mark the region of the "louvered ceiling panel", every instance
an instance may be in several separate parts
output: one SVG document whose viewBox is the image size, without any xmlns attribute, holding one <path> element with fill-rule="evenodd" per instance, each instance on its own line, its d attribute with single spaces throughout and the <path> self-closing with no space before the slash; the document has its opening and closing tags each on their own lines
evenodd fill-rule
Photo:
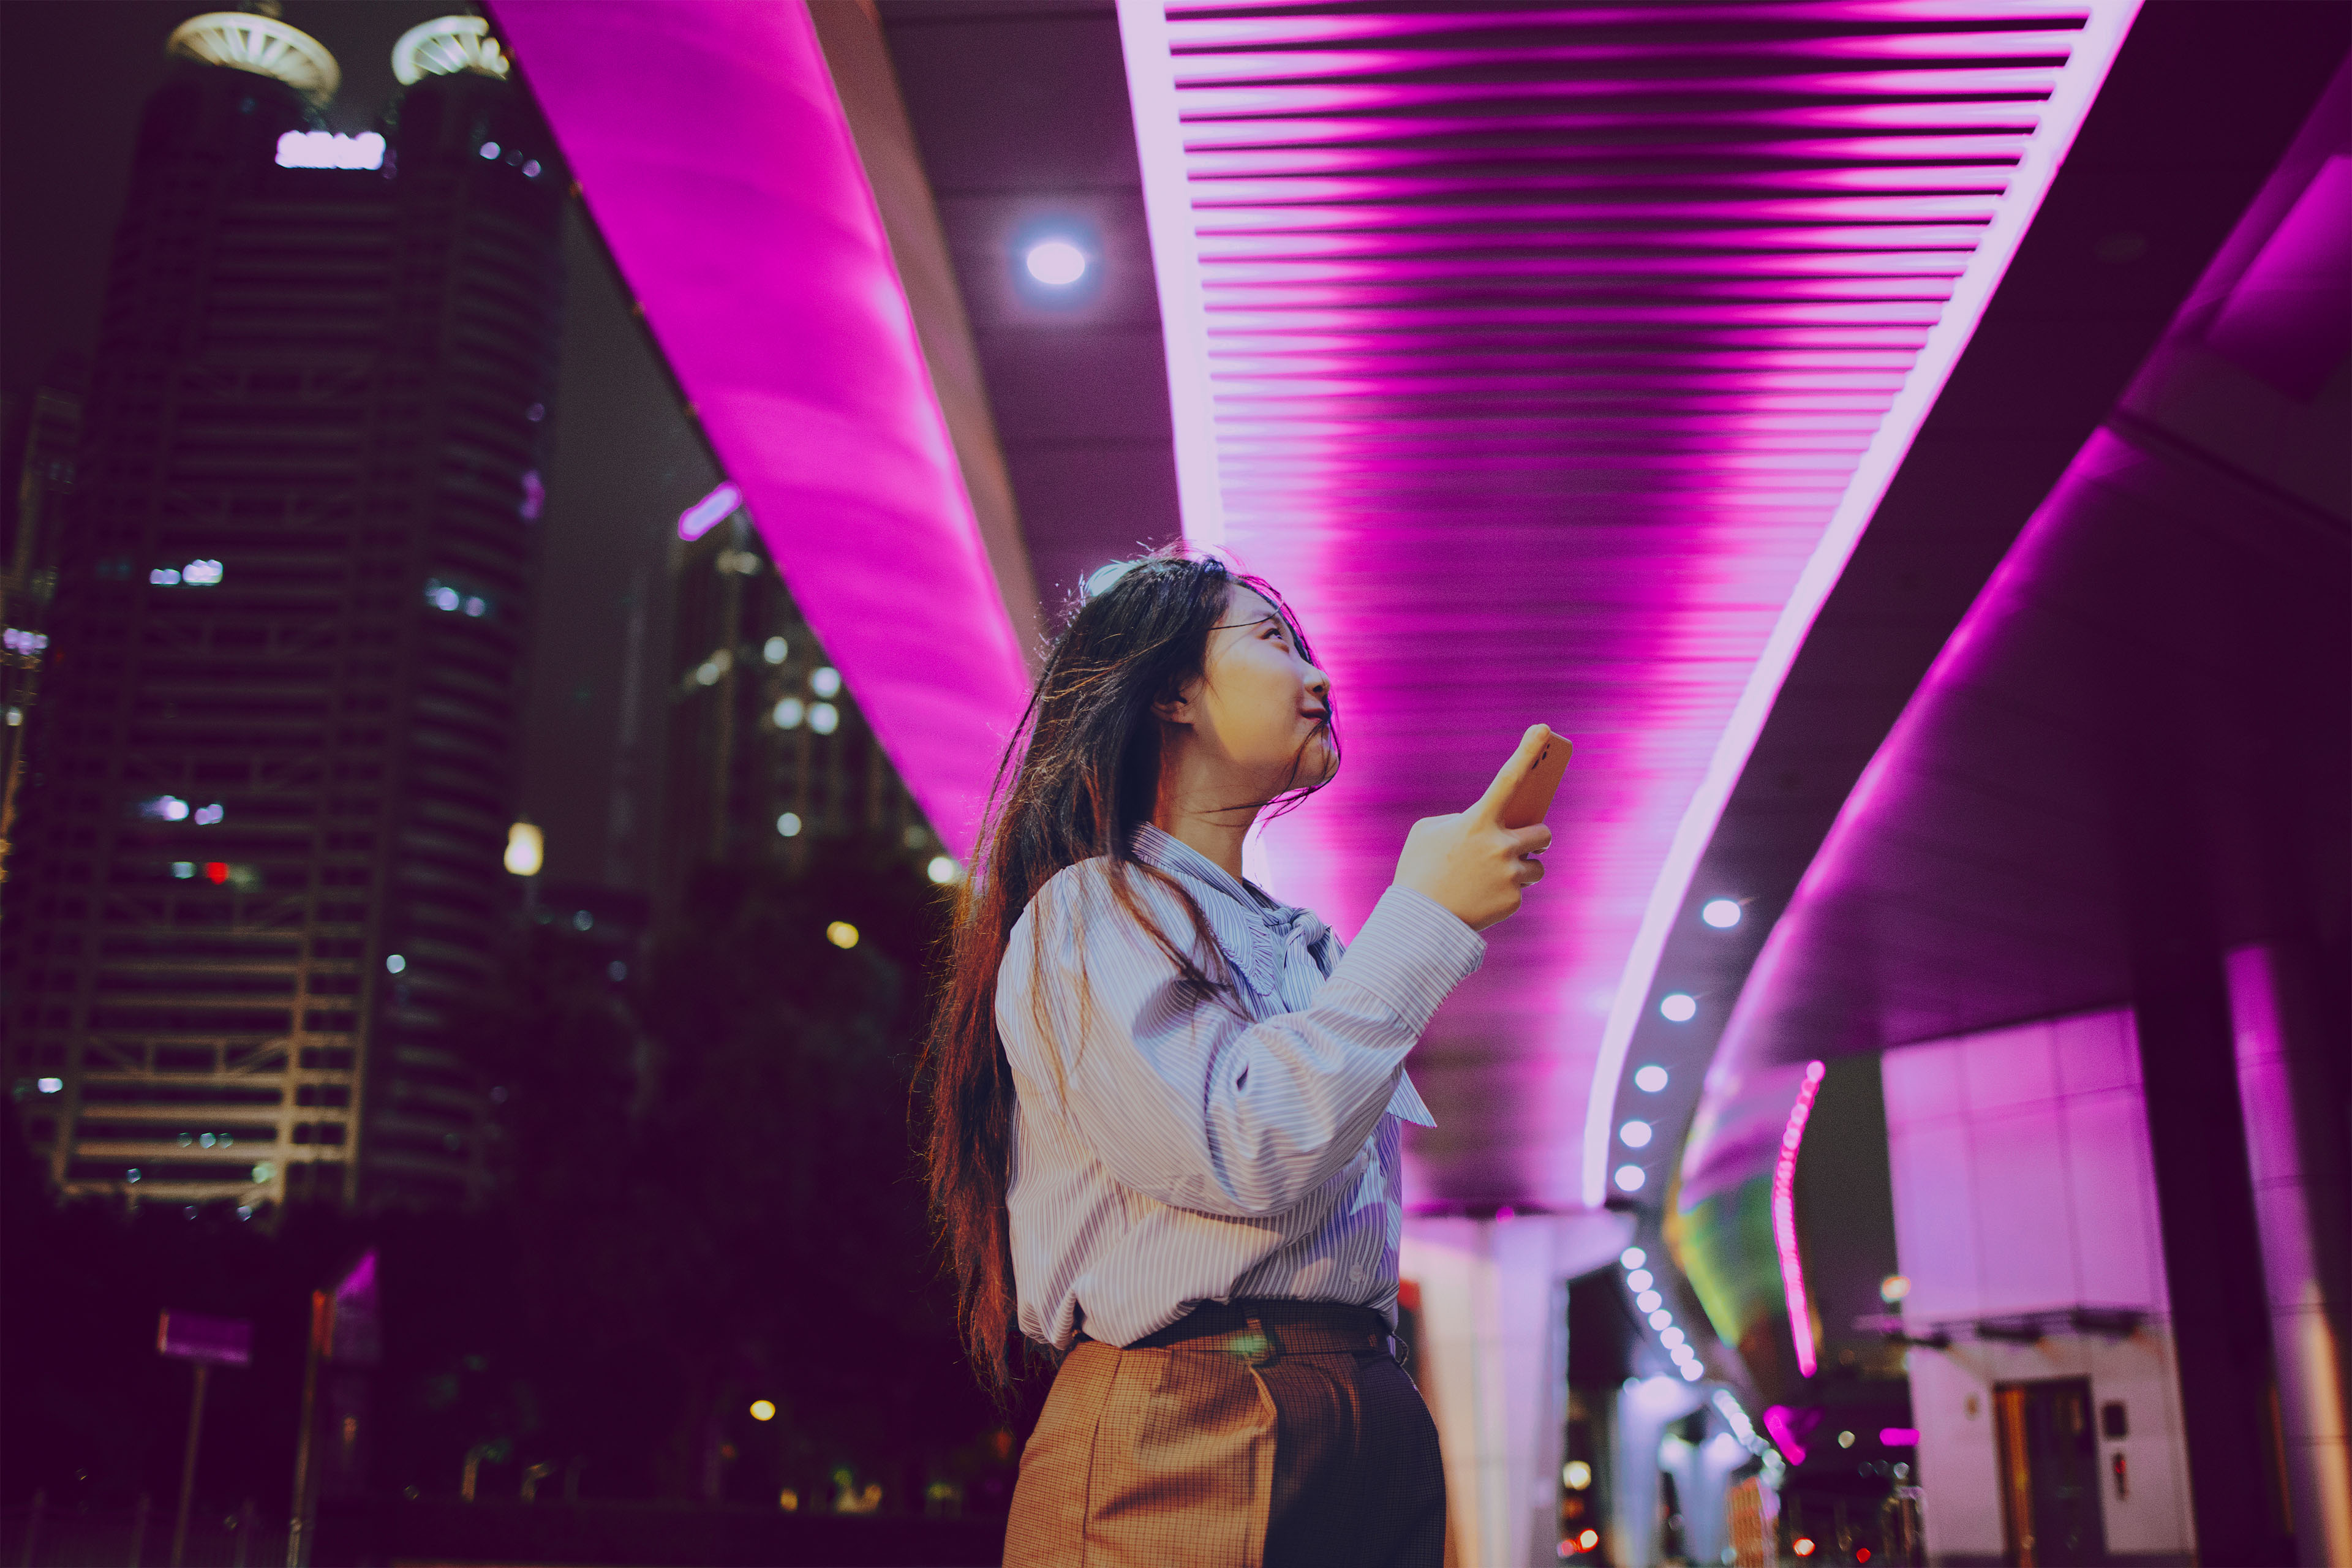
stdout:
<svg viewBox="0 0 2352 1568">
<path fill-rule="evenodd" d="M 1576 739 L 1548 882 L 1494 939 L 1485 971 L 1449 1005 L 1412 1068 L 1442 1125 L 1414 1143 L 1411 1196 L 1419 1204 L 1591 1205 L 1621 1163 L 1663 1172 L 1668 1151 L 1613 1148 L 1608 1110 L 1669 921 L 1794 651 L 1991 293 L 2128 26 L 2134 5 L 2010 0 L 1605 6 L 1120 3 L 1161 300 L 1187 535 L 1225 547 L 1290 595 L 1336 684 L 1348 764 L 1329 792 L 1265 833 L 1260 865 L 1279 889 L 1353 928 L 1386 885 L 1410 821 L 1472 800 L 1528 722 L 1544 720 Z"/>
</svg>

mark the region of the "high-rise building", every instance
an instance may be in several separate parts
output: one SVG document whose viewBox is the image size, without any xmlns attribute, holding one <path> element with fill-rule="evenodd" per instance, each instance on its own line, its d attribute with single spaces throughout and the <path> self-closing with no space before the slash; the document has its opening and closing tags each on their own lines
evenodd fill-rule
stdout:
<svg viewBox="0 0 2352 1568">
<path fill-rule="evenodd" d="M 404 88 L 378 132 L 335 136 L 319 120 L 340 73 L 320 44 L 271 16 L 229 12 L 194 17 L 171 36 L 176 72 L 145 107 L 93 368 L 72 528 L 63 542 L 43 695 L 7 891 L 6 1071 L 58 1184 L 172 1201 L 444 1203 L 479 1191 L 483 1086 L 468 1064 L 466 1030 L 516 901 L 500 860 L 514 812 L 517 736 L 562 281 L 557 235 L 566 184 L 550 137 L 480 18 L 444 17 L 403 37 L 393 64 Z"/>
<path fill-rule="evenodd" d="M 696 865 L 764 857 L 800 869 L 817 843 L 847 838 L 937 868 L 935 880 L 953 875 L 929 825 L 803 617 L 746 512 L 739 509 L 679 545 L 674 559 L 671 659 L 668 668 L 660 906 L 667 914 Z"/>
<path fill-rule="evenodd" d="M 5 620 L 5 642 L 0 642 L 0 881 L 5 881 L 27 738 L 35 722 L 47 647 L 48 606 L 56 587 L 58 551 L 74 481 L 83 406 L 83 369 L 77 362 L 55 364 L 21 409 L 10 409 L 5 418 L 5 460 L 0 469 L 16 480 L 0 498 L 0 620 Z"/>
</svg>

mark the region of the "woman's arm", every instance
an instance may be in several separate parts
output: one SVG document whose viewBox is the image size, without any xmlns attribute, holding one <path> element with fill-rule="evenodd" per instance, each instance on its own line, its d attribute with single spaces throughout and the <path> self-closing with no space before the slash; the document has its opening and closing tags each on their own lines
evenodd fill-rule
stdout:
<svg viewBox="0 0 2352 1568">
<path fill-rule="evenodd" d="M 1236 1217 L 1286 1211 L 1344 1166 L 1361 1148 L 1388 1103 L 1409 1053 L 1441 1001 L 1482 962 L 1485 943 L 1457 917 L 1422 893 L 1392 886 L 1307 1009 L 1252 1024 L 1223 999 L 1202 994 L 1114 899 L 1104 861 L 1066 870 L 1042 889 L 1013 931 L 1000 974 L 996 1020 L 1024 1098 L 1035 1110 L 1065 1115 L 1119 1183 L 1171 1205 Z M 1191 921 L 1171 892 L 1139 873 L 1131 883 L 1139 901 L 1181 950 L 1195 942 Z"/>
</svg>

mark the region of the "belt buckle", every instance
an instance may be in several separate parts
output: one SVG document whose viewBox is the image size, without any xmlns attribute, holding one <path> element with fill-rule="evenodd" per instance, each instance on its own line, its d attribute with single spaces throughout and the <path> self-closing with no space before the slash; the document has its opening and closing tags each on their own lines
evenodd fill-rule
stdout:
<svg viewBox="0 0 2352 1568">
<path fill-rule="evenodd" d="M 1229 1337 L 1224 1343 L 1224 1351 L 1255 1368 L 1265 1366 L 1279 1358 L 1280 1350 L 1271 1332 L 1256 1314 L 1246 1317 L 1244 1330 Z"/>
</svg>

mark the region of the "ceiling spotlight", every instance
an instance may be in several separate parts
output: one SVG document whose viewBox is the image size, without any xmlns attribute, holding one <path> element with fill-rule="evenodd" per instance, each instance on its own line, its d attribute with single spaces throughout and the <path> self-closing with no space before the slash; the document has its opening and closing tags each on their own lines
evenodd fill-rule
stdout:
<svg viewBox="0 0 2352 1568">
<path fill-rule="evenodd" d="M 1738 901 L 1727 898 L 1719 898 L 1708 901 L 1702 908 L 1701 918 L 1708 926 L 1720 930 L 1728 930 L 1739 924 L 1743 910 Z"/>
<path fill-rule="evenodd" d="M 1078 281 L 1087 270 L 1087 258 L 1078 247 L 1065 239 L 1047 239 L 1032 245 L 1025 253 L 1024 264 L 1031 277 L 1040 283 L 1055 288 L 1066 287 Z"/>
<path fill-rule="evenodd" d="M 1661 1015 L 1670 1022 L 1682 1023 L 1691 1021 L 1697 1010 L 1695 999 L 1686 994 L 1672 993 L 1662 998 L 1659 1008 Z"/>
<path fill-rule="evenodd" d="M 1629 1163 L 1619 1167 L 1614 1173 L 1613 1179 L 1619 1189 L 1629 1194 L 1640 1191 L 1646 1182 L 1645 1173 L 1640 1166 Z"/>
<path fill-rule="evenodd" d="M 1635 1084 L 1642 1091 L 1654 1093 L 1663 1091 L 1669 1082 L 1669 1072 L 1663 1067 L 1656 1064 L 1648 1064 L 1638 1069 L 1634 1076 Z"/>
</svg>

